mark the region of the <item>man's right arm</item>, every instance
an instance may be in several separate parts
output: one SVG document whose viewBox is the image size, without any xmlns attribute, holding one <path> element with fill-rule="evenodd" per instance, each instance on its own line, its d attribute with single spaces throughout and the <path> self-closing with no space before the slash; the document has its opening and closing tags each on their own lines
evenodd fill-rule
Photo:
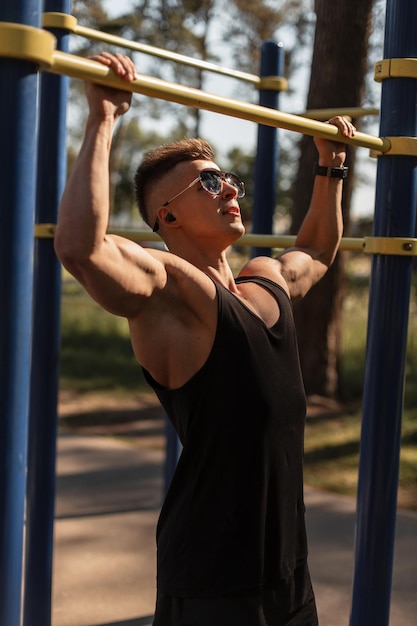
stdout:
<svg viewBox="0 0 417 626">
<path fill-rule="evenodd" d="M 117 118 L 128 110 L 131 96 L 130 92 L 112 90 L 87 83 L 86 89 L 89 106 L 89 114 L 83 143 L 62 198 L 55 240 L 55 249 L 64 266 L 82 283 L 93 298 L 102 306 L 115 314 L 131 317 L 137 314 L 141 301 L 141 296 L 147 297 L 156 289 L 162 288 L 167 280 L 165 266 L 157 257 L 136 244 L 120 237 L 106 235 L 109 216 L 109 158 L 113 129 Z M 130 81 L 134 76 L 134 64 L 126 67 L 121 65 L 119 69 L 121 75 Z M 113 60 L 112 68 L 118 72 Z M 123 57 L 124 64 L 130 62 Z"/>
</svg>

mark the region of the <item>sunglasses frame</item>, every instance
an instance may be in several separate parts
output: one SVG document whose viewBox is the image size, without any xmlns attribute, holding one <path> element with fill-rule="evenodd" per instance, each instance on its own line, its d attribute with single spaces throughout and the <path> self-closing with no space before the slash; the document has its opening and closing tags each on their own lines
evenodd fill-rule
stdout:
<svg viewBox="0 0 417 626">
<path fill-rule="evenodd" d="M 245 189 L 244 182 L 240 180 L 238 176 L 231 172 L 225 172 L 214 169 L 207 169 L 201 171 L 197 177 L 192 182 L 171 198 L 161 205 L 164 207 L 167 206 L 174 200 L 197 183 L 200 182 L 202 189 L 213 196 L 217 196 L 222 193 L 223 181 L 225 181 L 236 189 L 238 198 L 244 197 L 245 193 Z M 215 192 L 206 188 L 204 181 L 202 177 L 207 173 L 210 174 L 214 174 L 219 177 L 221 182 L 219 191 Z M 153 229 L 153 232 L 157 232 L 159 228 L 159 220 L 157 216 Z"/>
</svg>

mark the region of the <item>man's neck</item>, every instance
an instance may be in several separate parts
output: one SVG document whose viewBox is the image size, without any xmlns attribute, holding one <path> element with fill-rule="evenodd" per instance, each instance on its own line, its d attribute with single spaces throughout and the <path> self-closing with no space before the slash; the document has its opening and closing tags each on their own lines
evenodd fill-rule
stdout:
<svg viewBox="0 0 417 626">
<path fill-rule="evenodd" d="M 211 248 L 209 252 L 203 248 L 194 246 L 181 247 L 173 246 L 169 251 L 184 259 L 209 276 L 214 280 L 230 290 L 234 290 L 235 286 L 234 277 L 227 258 L 227 254 L 226 250 L 219 250 L 215 251 Z"/>
<path fill-rule="evenodd" d="M 232 271 L 226 257 L 216 264 L 207 265 L 205 269 L 201 268 L 202 270 L 214 280 L 225 287 L 231 291 L 235 291 L 236 289 L 234 278 Z"/>
</svg>

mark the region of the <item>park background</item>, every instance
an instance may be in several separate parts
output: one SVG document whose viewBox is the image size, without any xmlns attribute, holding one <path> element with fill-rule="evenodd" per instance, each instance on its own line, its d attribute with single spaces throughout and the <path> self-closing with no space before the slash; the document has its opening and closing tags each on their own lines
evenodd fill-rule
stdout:
<svg viewBox="0 0 417 626">
<path fill-rule="evenodd" d="M 366 336 L 370 257 L 363 254 L 343 252 L 341 261 L 343 285 L 338 326 L 337 384 L 330 392 L 323 386 L 309 391 L 309 418 L 306 433 L 306 482 L 310 485 L 351 495 L 356 494 Z M 130 409 L 133 403 L 154 402 L 132 354 L 126 322 L 101 310 L 69 275 L 63 274 L 60 405 L 70 405 L 74 410 L 66 410 L 60 424 L 67 429 L 88 428 L 91 424 L 83 411 L 83 420 L 77 419 L 77 406 L 90 407 L 95 423 L 112 432 L 113 422 L 123 420 L 123 409 Z M 204 7 L 211 20 L 193 19 L 193 3 L 180 3 L 185 10 L 181 27 L 193 35 L 189 41 L 184 38 L 184 50 L 175 42 L 177 52 L 189 53 L 191 44 L 204 39 L 205 49 L 218 64 L 257 73 L 258 59 L 254 42 L 260 43 L 264 33 L 246 28 L 262 7 L 271 9 L 277 21 L 268 36 L 282 42 L 288 59 L 285 70 L 290 89 L 280 94 L 280 110 L 293 113 L 305 112 L 309 87 L 316 18 L 312 2 L 300 0 L 277 3 L 221 2 L 198 2 L 199 11 Z M 178 105 L 156 103 L 134 95 L 134 103 L 123 128 L 119 129 L 113 176 L 113 204 L 112 225 L 118 227 L 141 227 L 132 199 L 131 178 L 142 152 L 156 144 L 196 130 L 214 145 L 222 168 L 234 170 L 250 181 L 256 147 L 257 128 L 254 124 L 208 112 L 193 113 Z M 175 3 L 148 3 L 156 16 L 145 19 L 136 1 L 119 2 L 74 2 L 74 15 L 85 25 L 123 35 L 134 27 L 138 29 L 135 36 L 145 35 L 146 42 L 172 46 L 168 28 L 164 35 L 156 26 L 158 10 L 173 20 L 179 14 Z M 414 284 L 411 299 L 398 505 L 417 510 L 417 346 L 416 297 Z M 376 161 L 364 149 L 356 151 L 354 185 L 348 209 L 350 234 L 357 236 L 371 233 L 375 186 Z M 292 133 L 280 130 L 278 134 L 280 147 L 279 180 L 275 226 L 277 232 L 288 232 L 291 227 L 291 214 L 300 146 L 299 138 Z M 202 81 L 203 89 L 227 96 L 256 102 L 258 94 L 225 77 L 192 75 L 140 55 L 135 56 L 141 71 L 180 81 Z M 379 102 L 380 86 L 373 81 L 373 66 L 382 56 L 384 14 L 382 1 L 369 2 L 371 20 L 369 28 L 367 68 L 364 73 L 361 106 L 376 108 Z M 78 82 L 71 81 L 71 105 L 68 116 L 68 161 L 69 171 L 79 145 L 85 112 L 85 101 Z M 378 135 L 378 116 L 371 115 L 357 119 L 361 130 Z M 237 268 L 245 262 L 247 250 L 236 249 L 230 252 L 233 266 Z M 97 49 L 97 45 L 72 43 L 78 53 L 88 54 Z M 250 224 L 250 193 L 244 208 Z M 308 326 L 309 335 L 315 336 L 314 319 Z M 254 51 L 250 57 L 238 53 L 243 49 Z M 354 15 L 356 2 L 352 2 L 351 10 Z M 239 57 L 244 67 L 237 67 Z"/>
</svg>

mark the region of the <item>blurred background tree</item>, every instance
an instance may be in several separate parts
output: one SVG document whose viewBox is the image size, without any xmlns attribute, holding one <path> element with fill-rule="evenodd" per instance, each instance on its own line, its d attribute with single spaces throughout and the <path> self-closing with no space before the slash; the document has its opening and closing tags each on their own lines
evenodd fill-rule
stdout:
<svg viewBox="0 0 417 626">
<path fill-rule="evenodd" d="M 365 79 L 367 71 L 368 47 L 372 23 L 372 12 L 374 0 L 353 0 L 345 4 L 339 4 L 336 11 L 329 10 L 329 0 L 315 0 L 315 10 L 317 18 L 307 104 L 307 109 L 323 109 L 362 106 L 365 89 Z M 343 256 L 340 252 L 326 276 L 294 308 L 303 374 L 307 393 L 336 398 L 342 395 L 340 372 L 342 313 L 344 286 L 344 267 Z M 296 234 L 308 209 L 314 181 L 314 164 L 317 159 L 317 152 L 310 137 L 301 136 L 299 161 L 293 192 L 292 232 Z M 349 167 L 349 177 L 344 181 L 343 196 L 343 208 L 345 235 L 349 233 L 350 208 L 355 178 L 355 150 L 348 145 L 346 163 Z M 361 117 L 352 121 L 360 129 Z"/>
</svg>

